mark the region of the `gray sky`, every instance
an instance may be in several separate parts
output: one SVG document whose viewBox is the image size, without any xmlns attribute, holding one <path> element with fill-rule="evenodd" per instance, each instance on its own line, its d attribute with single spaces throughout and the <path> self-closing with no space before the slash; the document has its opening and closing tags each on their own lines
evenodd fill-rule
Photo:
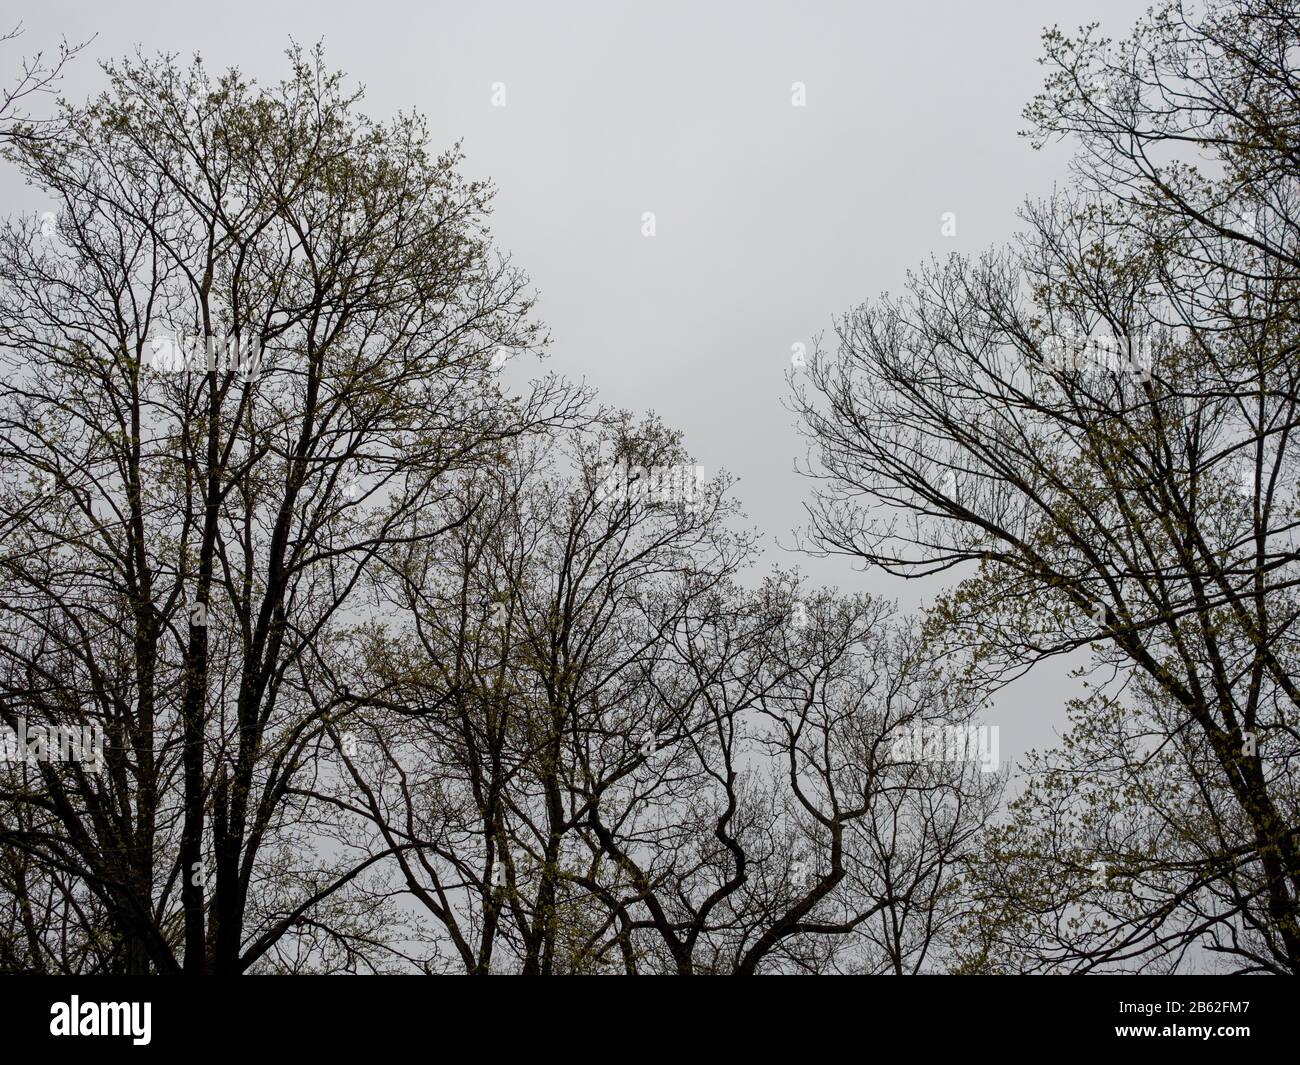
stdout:
<svg viewBox="0 0 1300 1065">
<path fill-rule="evenodd" d="M 686 444 L 709 474 L 729 469 L 753 525 L 788 546 L 810 486 L 791 469 L 803 446 L 782 403 L 792 344 L 828 330 L 833 316 L 883 291 L 902 289 L 905 271 L 932 253 L 975 252 L 1010 236 L 1022 198 L 1044 194 L 1066 174 L 1067 146 L 1035 152 L 1018 136 L 1021 109 L 1040 86 L 1039 35 L 1044 25 L 1101 22 L 1109 37 L 1123 37 L 1149 0 L 1051 0 L 983 3 L 663 2 L 312 3 L 230 2 L 217 4 L 22 1 L 7 5 L 6 24 L 22 19 L 27 33 L 4 57 L 98 35 L 61 87 L 80 99 L 103 84 L 95 62 L 136 48 L 201 54 L 213 70 L 236 64 L 249 78 L 279 80 L 286 43 L 324 41 L 328 60 L 367 88 L 366 110 L 377 118 L 414 108 L 427 114 L 435 148 L 463 138 L 467 174 L 497 182 L 494 237 L 533 278 L 554 341 L 548 367 L 594 385 L 605 403 L 655 412 L 686 434 Z M 1001 726 L 1003 759 L 1050 740 L 1066 685 L 1046 670 L 1009 692 L 991 720 Z M 879 574 L 858 574 L 843 560 L 807 560 L 772 547 L 770 561 L 800 565 L 818 580 L 912 602 L 918 591 Z M 39 195 L 0 169 L 5 210 L 47 210 Z M 957 236 L 940 236 L 943 213 L 956 213 Z M 806 108 L 791 106 L 793 82 L 806 85 Z M 656 236 L 642 237 L 642 214 L 655 212 Z M 493 107 L 493 83 L 505 83 L 505 107 Z"/>
</svg>

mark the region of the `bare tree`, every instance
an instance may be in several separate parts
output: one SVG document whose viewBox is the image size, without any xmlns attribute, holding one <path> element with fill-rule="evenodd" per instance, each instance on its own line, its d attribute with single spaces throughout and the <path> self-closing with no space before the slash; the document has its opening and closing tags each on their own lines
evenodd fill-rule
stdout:
<svg viewBox="0 0 1300 1065">
<path fill-rule="evenodd" d="M 6 157 L 61 205 L 56 226 L 11 221 L 0 240 L 0 344 L 6 356 L 0 423 L 5 499 L 4 553 L 0 560 L 0 713 L 4 720 L 99 726 L 107 739 L 103 767 L 41 761 L 3 774 L 0 842 L 57 879 L 64 900 L 89 892 L 108 917 L 116 966 L 131 972 L 237 973 L 260 967 L 364 968 L 382 964 L 382 914 L 359 889 L 382 872 L 384 854 L 344 851 L 294 787 L 312 768 L 340 693 L 323 686 L 336 633 L 354 624 L 358 590 L 389 544 L 422 545 L 447 530 L 433 521 L 459 472 L 497 463 L 504 443 L 576 417 L 583 394 L 548 377 L 523 396 L 504 395 L 497 374 L 503 358 L 537 352 L 546 338 L 531 318 L 525 278 L 493 250 L 483 227 L 492 189 L 459 177 L 457 152 L 431 157 L 417 116 L 380 126 L 358 113 L 358 98 L 317 54 L 291 50 L 291 75 L 266 89 L 163 57 L 106 65 L 111 89 L 85 107 L 65 106 L 61 137 L 11 142 Z"/>
<path fill-rule="evenodd" d="M 960 868 L 998 806 L 1005 775 L 997 771 L 995 748 L 983 766 L 975 759 L 980 702 L 969 690 L 953 688 L 914 631 L 890 621 L 891 607 L 868 598 L 804 592 L 797 578 L 777 575 L 755 593 L 724 595 L 694 623 L 683 651 L 687 682 L 700 690 L 676 738 L 593 784 L 589 820 L 595 847 L 612 857 L 627 881 L 617 906 L 630 915 L 644 969 L 682 974 L 858 971 L 903 973 L 946 967 L 955 956 L 950 939 L 967 904 L 960 886 Z"/>
<path fill-rule="evenodd" d="M 61 127 L 56 116 L 34 114 L 30 109 L 36 101 L 51 97 L 68 64 L 89 45 L 90 41 L 73 44 L 63 39 L 52 57 L 43 51 L 22 59 L 19 64 L 20 70 L 16 80 L 0 89 L 0 143 L 13 140 L 29 141 L 56 136 Z M 0 31 L 0 48 L 20 39 L 24 31 L 21 22 L 8 31 Z"/>
<path fill-rule="evenodd" d="M 438 543 L 389 552 L 390 573 L 376 589 L 393 621 L 363 632 L 352 686 L 359 709 L 349 729 L 366 758 L 346 759 L 349 774 L 340 801 L 346 809 L 365 809 L 388 847 L 412 846 L 395 857 L 411 892 L 468 973 L 515 968 L 524 973 L 579 971 L 596 964 L 579 931 L 589 919 L 607 930 L 602 902 L 588 902 L 592 856 L 577 831 L 586 814 L 575 789 L 575 751 L 594 731 L 626 747 L 639 741 L 647 710 L 633 708 L 635 679 L 662 659 L 666 648 L 655 640 L 748 556 L 748 538 L 727 532 L 722 523 L 736 508 L 722 499 L 721 484 L 695 486 L 694 469 L 675 435 L 652 419 L 636 427 L 626 415 L 605 415 L 601 431 L 513 449 L 507 465 L 467 480 L 446 521 L 457 529 Z M 605 499 L 609 464 L 629 459 L 646 467 L 678 471 L 695 499 Z"/>
<path fill-rule="evenodd" d="M 908 971 L 947 965 L 964 899 L 958 870 L 996 806 L 1004 775 L 900 745 L 910 730 L 967 730 L 980 701 L 948 685 L 915 635 L 892 630 L 884 604 L 819 595 L 802 602 L 795 579 L 780 578 L 749 594 L 735 580 L 750 555 L 749 538 L 726 531 L 734 510 L 718 477 L 685 494 L 693 461 L 655 420 L 636 426 L 619 415 L 593 438 L 516 451 L 509 466 L 467 482 L 459 510 L 475 515 L 429 548 L 394 553 L 391 578 L 378 583 L 386 620 L 359 632 L 346 683 L 356 703 L 334 737 L 346 772 L 313 795 L 370 818 L 378 837 L 370 848 L 392 850 L 414 904 L 432 921 L 427 967 L 467 971 L 747 973 L 782 969 Z"/>
<path fill-rule="evenodd" d="M 1166 965 L 1186 957 L 1198 940 L 1247 968 L 1294 973 L 1300 963 L 1300 813 L 1293 782 L 1300 700 L 1296 685 L 1297 296 L 1296 7 L 1289 2 L 1218 3 L 1193 20 L 1177 2 L 1160 6 L 1126 42 L 1046 34 L 1047 89 L 1027 111 L 1037 137 L 1070 136 L 1079 145 L 1073 189 L 1023 212 L 1028 231 L 1007 250 L 931 264 L 911 278 L 907 296 L 861 307 L 838 323 L 838 352 L 821 352 L 796 394 L 826 484 L 811 512 L 813 536 L 825 550 L 846 552 L 908 577 L 950 571 L 964 579 L 935 614 L 933 626 L 969 657 L 971 683 L 1003 682 L 1048 657 L 1092 649 L 1102 690 L 1080 703 L 1080 730 L 1017 812 L 1029 820 L 985 869 L 992 909 L 1037 929 L 1014 939 L 1013 953 L 1038 937 L 1036 964 L 1072 967 Z M 1116 869 L 1128 898 L 1095 908 L 1094 867 Z M 1124 817 L 1097 817 L 1121 792 Z M 1096 919 L 1087 936 L 1056 927 Z"/>
</svg>

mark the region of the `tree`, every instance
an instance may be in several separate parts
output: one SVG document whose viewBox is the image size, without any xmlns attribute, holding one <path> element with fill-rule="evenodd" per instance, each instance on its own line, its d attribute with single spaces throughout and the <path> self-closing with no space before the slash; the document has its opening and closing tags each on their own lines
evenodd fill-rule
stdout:
<svg viewBox="0 0 1300 1065">
<path fill-rule="evenodd" d="M 952 937 L 967 903 L 958 872 L 997 808 L 1006 775 L 997 772 L 995 749 L 978 765 L 976 716 L 983 703 L 970 690 L 955 688 L 914 628 L 894 621 L 888 604 L 866 597 L 806 591 L 794 576 L 777 575 L 756 592 L 725 596 L 694 622 L 684 653 L 689 680 L 700 692 L 667 750 L 641 772 L 608 773 L 590 789 L 589 824 L 596 844 L 625 874 L 617 909 L 632 915 L 645 968 L 675 973 L 864 972 L 907 973 L 942 969 L 954 958 Z"/>
<path fill-rule="evenodd" d="M 266 88 L 161 57 L 106 65 L 110 89 L 86 106 L 62 105 L 58 138 L 15 138 L 5 157 L 61 205 L 56 229 L 12 220 L 0 238 L 0 343 L 6 362 L 0 409 L 6 547 L 0 560 L 0 718 L 12 727 L 21 720 L 102 728 L 105 762 L 97 771 L 77 762 L 18 763 L 0 774 L 0 834 L 15 895 L 36 876 L 79 951 L 112 954 L 112 967 L 129 972 L 233 973 L 292 965 L 315 944 L 312 965 L 353 970 L 383 964 L 382 920 L 361 889 L 387 857 L 328 849 L 314 831 L 320 814 L 295 788 L 310 775 L 342 694 L 323 685 L 337 633 L 353 624 L 359 590 L 391 544 L 422 545 L 449 531 L 434 521 L 457 474 L 501 463 L 506 442 L 582 418 L 583 391 L 547 377 L 522 396 L 504 394 L 497 375 L 502 356 L 538 352 L 546 338 L 531 318 L 526 279 L 492 248 L 485 226 L 492 188 L 460 177 L 457 151 L 430 157 L 419 117 L 374 123 L 319 54 L 292 49 L 286 80 Z M 74 966 L 54 940 L 30 938 L 23 966 Z"/>
<path fill-rule="evenodd" d="M 628 415 L 608 412 L 595 433 L 578 433 L 512 448 L 507 464 L 466 480 L 442 521 L 456 529 L 437 543 L 400 546 L 385 556 L 390 565 L 375 589 L 388 619 L 359 634 L 358 706 L 347 728 L 367 757 L 347 760 L 339 808 L 365 810 L 387 847 L 410 840 L 412 852 L 395 858 L 412 895 L 436 923 L 464 971 L 570 972 L 598 965 L 586 936 L 593 857 L 578 833 L 586 815 L 578 787 L 583 749 L 596 735 L 634 755 L 649 720 L 643 685 L 673 651 L 666 637 L 698 601 L 749 557 L 749 539 L 725 529 L 736 505 L 722 498 L 722 485 L 696 484 L 695 469 L 676 435 L 651 418 L 638 427 Z M 609 471 L 614 464 L 650 476 L 670 470 L 669 480 L 642 495 L 637 473 L 630 483 Z M 597 943 L 610 922 L 597 917 Z"/>
<path fill-rule="evenodd" d="M 35 101 L 51 94 L 67 66 L 90 42 L 71 44 L 65 40 L 60 42 L 55 56 L 47 57 L 43 51 L 21 61 L 21 71 L 16 81 L 0 91 L 0 142 L 12 140 L 33 140 L 56 136 L 59 130 L 58 124 L 49 118 L 36 116 L 28 109 Z M 0 31 L 0 45 L 5 45 L 20 38 L 24 31 L 20 23 L 7 31 Z"/>
<path fill-rule="evenodd" d="M 820 352 L 795 395 L 825 483 L 809 513 L 816 543 L 910 577 L 952 570 L 963 579 L 933 617 L 931 628 L 970 654 L 971 683 L 1003 683 L 1046 658 L 1091 648 L 1102 678 L 1080 706 L 1078 731 L 1016 810 L 1023 821 L 984 865 L 991 913 L 1039 931 L 1015 935 L 1013 951 L 1037 942 L 1030 966 L 1162 965 L 1186 957 L 1195 944 L 1226 953 L 1244 968 L 1294 973 L 1300 965 L 1300 817 L 1293 776 L 1300 700 L 1295 673 L 1297 333 L 1297 12 L 1292 2 L 1217 3 L 1195 19 L 1178 3 L 1165 3 L 1117 47 L 1088 28 L 1072 39 L 1053 29 L 1045 35 L 1046 90 L 1026 111 L 1039 144 L 1059 134 L 1079 144 L 1072 189 L 1023 211 L 1028 230 L 1006 250 L 930 264 L 910 278 L 907 296 L 862 306 L 839 321 L 837 354 Z M 1092 864 L 1119 870 L 1128 897 L 1081 916 L 1075 907 L 1095 902 Z M 1079 918 L 1088 932 L 1044 935 L 1042 929 Z"/>
<path fill-rule="evenodd" d="M 891 631 L 884 604 L 823 594 L 801 601 L 798 581 L 782 577 L 746 593 L 736 579 L 752 556 L 750 540 L 727 529 L 735 511 L 722 476 L 696 485 L 693 460 L 658 421 L 608 414 L 599 433 L 514 450 L 510 464 L 466 484 L 452 512 L 475 515 L 431 545 L 397 549 L 377 589 L 385 619 L 358 632 L 347 682 L 356 702 L 335 738 L 344 772 L 313 795 L 368 818 L 377 834 L 369 849 L 392 851 L 413 902 L 432 923 L 425 967 L 466 971 L 738 973 L 842 967 L 913 971 L 946 956 L 961 906 L 956 869 L 995 809 L 1004 777 L 897 745 L 914 727 L 966 729 L 979 702 L 948 690 L 915 634 Z"/>
</svg>

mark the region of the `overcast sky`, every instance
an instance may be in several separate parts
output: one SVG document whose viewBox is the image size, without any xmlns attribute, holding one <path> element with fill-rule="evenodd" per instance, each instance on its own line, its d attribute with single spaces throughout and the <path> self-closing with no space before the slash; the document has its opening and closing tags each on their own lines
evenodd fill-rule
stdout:
<svg viewBox="0 0 1300 1065">
<path fill-rule="evenodd" d="M 289 39 L 326 45 L 327 59 L 367 88 L 366 110 L 377 118 L 414 108 L 427 114 L 435 148 L 462 139 L 468 174 L 498 184 L 493 234 L 539 289 L 538 313 L 554 335 L 549 367 L 594 385 L 605 403 L 655 412 L 685 433 L 687 446 L 710 475 L 723 467 L 735 475 L 749 518 L 770 537 L 770 561 L 801 565 L 820 581 L 912 601 L 913 589 L 837 560 L 810 560 L 785 553 L 810 485 L 791 470 L 803 447 L 782 401 L 793 343 L 810 343 L 842 311 L 903 284 L 905 271 L 933 253 L 972 252 L 1005 240 L 1016 228 L 1016 207 L 1064 178 L 1068 147 L 1035 152 L 1018 134 L 1021 109 L 1041 84 L 1039 36 L 1043 27 L 1100 21 L 1109 37 L 1124 37 L 1147 0 L 1077 0 L 895 3 L 757 2 L 530 3 L 232 2 L 209 4 L 21 1 L 6 5 L 5 23 L 22 20 L 27 33 L 5 60 L 68 40 L 96 39 L 63 79 L 63 92 L 77 100 L 103 86 L 96 62 L 134 50 L 200 53 L 212 69 L 234 65 L 261 82 L 279 80 Z M 1001 725 L 1003 759 L 1050 740 L 1066 688 L 1056 670 L 1016 686 L 990 720 Z M 49 209 L 40 196 L 3 169 L 0 184 L 7 211 Z M 940 235 L 944 212 L 956 214 L 956 237 Z M 794 82 L 806 85 L 806 107 L 791 106 Z M 655 237 L 642 236 L 644 212 L 655 213 Z M 496 83 L 504 84 L 505 106 L 493 106 Z"/>
</svg>

